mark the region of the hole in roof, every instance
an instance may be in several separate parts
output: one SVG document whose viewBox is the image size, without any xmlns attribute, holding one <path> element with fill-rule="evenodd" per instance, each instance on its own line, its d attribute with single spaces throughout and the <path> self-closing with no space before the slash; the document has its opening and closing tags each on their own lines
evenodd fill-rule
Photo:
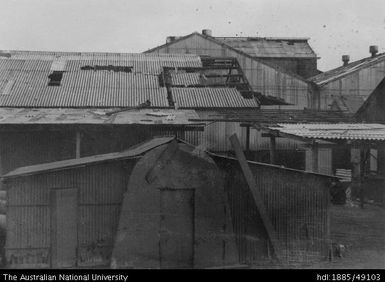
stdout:
<svg viewBox="0 0 385 282">
<path fill-rule="evenodd" d="M 48 86 L 60 86 L 61 81 L 63 76 L 64 71 L 54 71 L 47 77 L 51 80 L 48 82 Z"/>
<path fill-rule="evenodd" d="M 96 65 L 90 66 L 92 65 L 85 65 L 87 66 L 83 66 L 79 69 L 84 70 L 88 70 L 101 71 L 105 70 L 105 71 L 124 72 L 129 73 L 132 71 L 132 67 L 127 66 L 123 66 L 105 65 Z"/>
</svg>

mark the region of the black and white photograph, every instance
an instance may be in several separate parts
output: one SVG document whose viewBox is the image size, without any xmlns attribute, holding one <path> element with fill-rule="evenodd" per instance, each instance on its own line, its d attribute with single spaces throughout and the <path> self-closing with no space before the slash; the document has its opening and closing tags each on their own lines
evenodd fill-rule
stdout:
<svg viewBox="0 0 385 282">
<path fill-rule="evenodd" d="M 383 281 L 385 273 L 366 272 L 385 268 L 385 1 L 379 0 L 0 0 L 0 279 L 7 281 L 25 280 L 130 281 L 124 276 L 44 276 L 28 277 L 3 274 L 14 269 L 115 271 L 133 269 L 234 270 L 361 270 L 355 274 L 317 274 L 314 281 Z"/>
</svg>

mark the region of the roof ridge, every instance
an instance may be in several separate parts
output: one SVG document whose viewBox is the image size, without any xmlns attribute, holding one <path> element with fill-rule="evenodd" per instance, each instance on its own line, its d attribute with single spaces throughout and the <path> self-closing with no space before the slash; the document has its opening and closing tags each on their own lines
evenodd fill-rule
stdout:
<svg viewBox="0 0 385 282">
<path fill-rule="evenodd" d="M 320 85 L 330 82 L 337 79 L 354 72 L 359 70 L 362 66 L 363 65 L 374 63 L 378 60 L 381 59 L 379 60 L 385 59 L 385 52 L 377 54 L 375 57 L 367 57 L 351 62 L 347 65 L 345 66 L 343 65 L 316 75 L 312 77 L 308 78 L 308 80 Z M 320 78 L 330 75 L 331 77 L 333 73 L 344 69 L 346 69 L 346 71 L 337 75 L 336 73 L 334 78 L 326 79 L 326 78 L 323 80 L 319 82 L 315 81 L 319 78 Z"/>
<path fill-rule="evenodd" d="M 305 78 L 299 75 L 284 69 L 278 65 L 261 60 L 246 53 L 245 52 L 235 48 L 230 45 L 225 43 L 225 42 L 220 41 L 214 37 L 201 34 L 201 33 L 195 31 L 195 32 L 192 33 L 185 36 L 181 36 L 181 37 L 171 42 L 163 44 L 147 50 L 142 53 L 150 53 L 155 51 L 166 46 L 170 45 L 188 38 L 194 35 L 197 35 L 203 38 L 211 41 L 217 43 L 215 44 L 223 45 L 237 53 L 241 54 L 253 60 L 257 61 L 262 64 L 272 68 L 282 73 L 284 73 L 304 82 L 308 84 L 311 84 L 312 82 Z"/>
</svg>

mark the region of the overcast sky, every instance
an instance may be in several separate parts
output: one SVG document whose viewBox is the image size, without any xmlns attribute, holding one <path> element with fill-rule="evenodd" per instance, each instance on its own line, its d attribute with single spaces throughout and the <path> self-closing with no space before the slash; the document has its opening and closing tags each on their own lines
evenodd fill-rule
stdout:
<svg viewBox="0 0 385 282">
<path fill-rule="evenodd" d="M 354 60 L 369 56 L 369 45 L 379 45 L 379 52 L 385 52 L 385 0 L 228 0 L 0 0 L 0 49 L 7 50 L 95 51 L 116 52 L 141 52 L 164 43 L 167 35 L 184 35 L 207 28 L 212 30 L 214 36 L 251 36 L 274 37 L 278 36 L 299 37 L 311 37 L 310 44 L 320 58 L 318 62 L 319 69 L 324 71 L 341 65 L 341 55 L 348 54 Z"/>
</svg>

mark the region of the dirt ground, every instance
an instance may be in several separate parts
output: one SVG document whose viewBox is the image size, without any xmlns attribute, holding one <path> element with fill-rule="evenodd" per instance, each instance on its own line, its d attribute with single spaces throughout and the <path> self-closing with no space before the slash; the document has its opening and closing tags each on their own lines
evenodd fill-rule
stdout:
<svg viewBox="0 0 385 282">
<path fill-rule="evenodd" d="M 340 252 L 340 256 L 335 252 L 334 256 L 331 261 L 328 260 L 310 265 L 303 265 L 279 266 L 270 264 L 255 266 L 251 268 L 277 268 L 300 269 L 385 269 L 385 208 L 368 204 L 362 209 L 357 205 L 356 207 L 346 206 L 332 206 L 330 211 L 331 235 L 333 246 L 342 245 L 344 250 Z"/>
<path fill-rule="evenodd" d="M 385 269 L 385 208 L 368 204 L 364 208 L 347 206 L 332 206 L 331 211 L 331 238 L 333 243 L 343 245 L 345 250 L 341 252 L 341 257 L 334 256 L 332 262 L 325 262 L 317 264 L 311 266 L 311 268 L 362 268 L 366 269 L 375 268 Z"/>
</svg>

